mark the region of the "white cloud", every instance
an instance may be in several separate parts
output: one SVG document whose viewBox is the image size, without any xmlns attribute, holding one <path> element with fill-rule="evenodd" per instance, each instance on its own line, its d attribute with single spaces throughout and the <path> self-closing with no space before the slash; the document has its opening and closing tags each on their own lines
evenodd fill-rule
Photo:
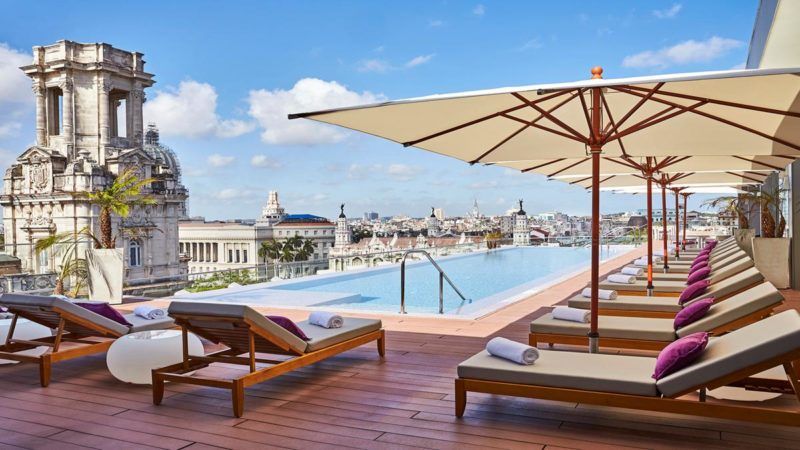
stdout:
<svg viewBox="0 0 800 450">
<path fill-rule="evenodd" d="M 396 163 L 397 164 L 390 164 L 387 169 L 386 172 L 391 178 L 397 181 L 409 181 L 415 178 L 425 170 L 422 167 Z"/>
<path fill-rule="evenodd" d="M 366 91 L 360 93 L 348 90 L 345 86 L 334 81 L 326 81 L 314 78 L 305 78 L 300 80 L 289 90 L 269 90 L 263 89 L 251 91 L 249 95 L 249 115 L 255 119 L 263 130 L 260 137 L 264 143 L 276 145 L 315 145 L 336 143 L 345 139 L 348 133 L 341 129 L 301 119 L 291 120 L 286 119 L 288 114 L 378 102 L 386 100 L 384 96 Z"/>
<path fill-rule="evenodd" d="M 639 68 L 647 68 L 654 67 L 663 68 L 673 65 L 708 62 L 722 56 L 732 50 L 740 47 L 745 44 L 738 40 L 714 36 L 704 41 L 688 40 L 670 47 L 666 47 L 655 51 L 646 51 L 625 57 L 622 63 L 624 67 Z"/>
<path fill-rule="evenodd" d="M 543 42 L 542 44 L 541 40 L 537 37 L 534 38 L 527 41 L 516 50 L 521 51 L 526 51 L 531 50 L 538 49 L 543 47 Z"/>
<path fill-rule="evenodd" d="M 32 56 L 16 50 L 4 43 L 0 43 L 0 103 L 28 103 L 33 104 L 34 98 L 31 89 L 31 81 L 18 67 L 31 64 Z"/>
<path fill-rule="evenodd" d="M 360 72 L 367 72 L 384 73 L 392 68 L 388 61 L 380 59 L 367 59 L 369 60 L 364 60 L 358 63 L 356 70 Z"/>
<path fill-rule="evenodd" d="M 444 21 L 436 19 L 437 20 L 429 20 L 428 25 L 431 28 L 435 28 L 440 27 L 444 25 Z"/>
<path fill-rule="evenodd" d="M 253 131 L 255 125 L 249 122 L 233 119 L 223 119 L 216 112 L 218 94 L 212 85 L 191 80 L 181 81 L 177 89 L 172 88 L 162 91 L 156 91 L 155 97 L 144 104 L 144 115 L 147 122 L 157 122 L 162 135 L 195 138 L 214 136 L 225 138 L 234 137 Z"/>
<path fill-rule="evenodd" d="M 485 6 L 481 4 L 478 4 L 473 8 L 472 13 L 477 16 L 482 16 L 485 14 L 486 10 Z"/>
<path fill-rule="evenodd" d="M 214 197 L 221 200 L 227 200 L 239 198 L 245 195 L 245 192 L 239 189 L 233 188 L 227 188 L 219 191 L 213 194 Z"/>
<path fill-rule="evenodd" d="M 670 8 L 668 8 L 661 10 L 656 10 L 652 11 L 653 15 L 657 18 L 662 19 L 670 19 L 676 17 L 682 9 L 682 4 L 678 3 L 674 3 Z"/>
<path fill-rule="evenodd" d="M 236 159 L 232 156 L 217 154 L 211 154 L 207 159 L 208 164 L 214 167 L 218 168 L 225 167 L 231 164 Z"/>
<path fill-rule="evenodd" d="M 434 58 L 435 54 L 430 54 L 424 55 L 417 56 L 408 61 L 405 65 L 406 68 L 412 68 L 430 62 Z"/>
<path fill-rule="evenodd" d="M 279 161 L 262 154 L 256 154 L 251 159 L 251 166 L 258 168 L 269 168 L 276 169 L 282 167 L 283 164 Z"/>
<path fill-rule="evenodd" d="M 21 123 L 13 121 L 9 121 L 4 123 L 0 123 L 0 139 L 4 138 L 13 137 L 18 135 L 21 128 Z"/>
</svg>

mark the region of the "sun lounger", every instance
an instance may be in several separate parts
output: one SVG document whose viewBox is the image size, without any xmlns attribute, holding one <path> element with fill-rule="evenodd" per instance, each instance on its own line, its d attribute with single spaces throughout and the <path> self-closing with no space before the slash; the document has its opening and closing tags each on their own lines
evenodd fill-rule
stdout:
<svg viewBox="0 0 800 450">
<path fill-rule="evenodd" d="M 598 312 L 602 315 L 609 315 L 643 317 L 660 317 L 664 318 L 673 317 L 680 309 L 677 296 L 671 294 L 672 296 L 619 295 L 613 300 L 598 300 L 599 306 Z M 705 292 L 698 298 L 714 297 L 715 301 L 719 302 L 755 286 L 763 282 L 763 275 L 754 267 L 753 267 L 709 286 Z M 589 309 L 591 304 L 590 299 L 579 294 L 568 300 L 568 306 L 576 308 Z"/>
<path fill-rule="evenodd" d="M 720 260 L 708 265 L 711 270 L 712 274 L 729 266 L 734 266 L 735 273 L 754 266 L 754 262 L 745 252 L 740 250 Z M 663 281 L 686 281 L 688 277 L 688 270 L 684 273 L 675 272 L 671 269 L 669 273 L 654 272 L 653 277 L 654 282 Z M 641 276 L 637 276 L 637 279 L 646 280 L 648 275 L 644 272 Z"/>
<path fill-rule="evenodd" d="M 210 303 L 182 302 L 174 301 L 169 308 L 169 314 L 181 328 L 184 334 L 191 332 L 212 342 L 225 345 L 226 349 L 201 356 L 189 356 L 187 339 L 184 339 L 183 362 L 153 370 L 153 401 L 157 405 L 162 402 L 165 382 L 183 383 L 228 389 L 232 391 L 233 412 L 236 417 L 242 417 L 244 406 L 244 388 L 322 360 L 373 341 L 377 341 L 379 355 L 383 358 L 385 351 L 385 337 L 380 320 L 354 318 L 346 317 L 343 327 L 329 329 L 302 322 L 296 323 L 311 340 L 305 341 L 281 327 L 246 305 Z M 232 378 L 218 378 L 192 373 L 215 363 L 243 365 L 249 368 L 248 373 Z M 268 359 L 256 357 L 256 353 L 293 356 L 292 358 Z"/>
<path fill-rule="evenodd" d="M 732 286 L 734 287 L 733 291 L 741 291 L 741 290 L 763 281 L 764 277 L 754 266 L 750 268 L 731 275 L 718 281 L 714 280 L 712 284 L 708 286 L 707 291 L 709 292 L 717 290 L 721 286 L 727 287 Z M 646 281 L 637 280 L 632 284 L 623 284 L 604 281 L 599 283 L 600 289 L 616 290 L 619 295 L 637 295 L 646 296 Z M 678 297 L 683 290 L 687 287 L 685 282 L 668 281 L 664 281 L 657 284 L 654 283 L 654 296 Z"/>
<path fill-rule="evenodd" d="M 738 261 L 730 263 L 726 265 L 718 264 L 712 271 L 707 279 L 713 285 L 746 270 L 754 267 L 753 260 L 746 255 L 742 255 Z M 616 283 L 607 279 L 599 282 L 600 289 L 615 290 L 622 295 L 642 293 L 647 293 L 648 280 L 637 278 L 634 283 L 626 284 Z M 661 279 L 653 281 L 654 295 L 665 294 L 680 294 L 686 287 L 686 277 L 682 280 L 665 280 Z"/>
<path fill-rule="evenodd" d="M 599 316 L 598 323 L 601 346 L 607 347 L 650 350 L 659 350 L 676 339 L 700 331 L 708 332 L 713 335 L 720 335 L 766 317 L 772 313 L 773 309 L 783 302 L 783 296 L 771 283 L 765 282 L 722 302 L 712 305 L 707 314 L 702 318 L 677 330 L 674 329 L 674 319 L 612 316 Z M 589 324 L 555 319 L 551 313 L 531 321 L 529 340 L 530 346 L 539 343 L 581 345 L 588 345 Z"/>
<path fill-rule="evenodd" d="M 793 310 L 780 313 L 710 341 L 699 358 L 688 366 L 658 380 L 652 379 L 656 358 L 622 355 L 581 353 L 541 350 L 539 359 L 533 365 L 521 365 L 491 356 L 484 350 L 458 365 L 455 383 L 455 415 L 461 418 L 466 410 L 467 392 L 476 392 L 652 411 L 794 426 L 800 426 L 800 408 L 776 409 L 760 406 L 716 402 L 705 397 L 706 390 L 743 382 L 772 367 L 783 366 L 786 374 L 786 385 L 790 385 L 794 394 L 800 401 L 800 380 L 797 371 L 800 366 L 800 313 Z M 700 391 L 699 398 L 689 395 Z"/>
<path fill-rule="evenodd" d="M 49 386 L 52 363 L 107 351 L 116 338 L 133 332 L 172 328 L 174 324 L 173 319 L 147 320 L 131 314 L 124 315 L 125 319 L 134 326 L 126 326 L 67 301 L 56 297 L 12 294 L 2 294 L 0 298 L 0 304 L 8 309 L 14 316 L 6 342 L 0 348 L 0 359 L 38 363 L 40 370 L 40 382 L 43 387 Z M 23 318 L 55 330 L 53 336 L 30 341 L 13 338 L 14 330 L 18 318 Z M 23 355 L 19 353 L 39 346 L 48 346 L 51 350 L 40 356 Z"/>
</svg>

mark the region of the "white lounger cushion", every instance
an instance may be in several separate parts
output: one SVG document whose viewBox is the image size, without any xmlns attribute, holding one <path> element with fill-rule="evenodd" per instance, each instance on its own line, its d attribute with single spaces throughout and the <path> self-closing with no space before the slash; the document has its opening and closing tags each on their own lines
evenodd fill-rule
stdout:
<svg viewBox="0 0 800 450">
<path fill-rule="evenodd" d="M 611 316 L 599 316 L 598 321 L 598 327 L 601 337 L 623 339 L 648 340 L 670 342 L 676 339 L 673 323 L 673 319 L 646 318 Z M 530 329 L 532 333 L 543 333 L 578 336 L 586 336 L 590 328 L 588 323 L 573 322 L 554 319 L 552 314 L 547 314 L 531 322 Z"/>
<path fill-rule="evenodd" d="M 627 295 L 620 295 L 614 300 L 607 300 L 599 299 L 599 308 L 613 310 L 626 310 L 649 311 L 677 313 L 681 308 L 677 301 L 677 297 L 647 297 Z M 575 308 L 590 309 L 591 302 L 589 298 L 579 295 L 568 299 L 568 306 Z"/>
<path fill-rule="evenodd" d="M 742 252 L 742 255 L 736 255 L 739 259 L 734 262 L 727 263 L 720 261 L 717 269 L 712 269 L 711 273 L 707 279 L 713 284 L 722 281 L 755 266 L 751 258 Z M 654 278 L 654 287 L 656 292 L 680 293 L 686 286 L 686 281 L 687 275 L 680 274 L 683 278 L 678 280 L 660 279 Z M 634 284 L 625 285 L 619 289 L 646 292 L 647 283 L 646 279 L 639 278 Z M 613 285 L 619 286 L 619 284 L 606 281 L 601 281 L 599 285 L 601 289 L 606 289 Z"/>
<path fill-rule="evenodd" d="M 491 356 L 484 350 L 458 365 L 457 372 L 459 377 L 464 378 L 553 387 L 568 388 L 646 396 L 657 396 L 656 383 L 651 377 L 655 364 L 655 358 L 637 357 L 602 354 L 594 354 L 541 350 L 539 359 L 532 365 L 521 365 Z"/>
<path fill-rule="evenodd" d="M 722 336 L 711 340 L 700 358 L 689 366 L 663 378 L 656 383 L 660 392 L 667 396 L 673 396 L 695 387 L 770 359 L 781 356 L 800 347 L 800 313 L 795 310 L 788 310 Z"/>
<path fill-rule="evenodd" d="M 311 324 L 307 321 L 297 322 L 297 326 L 311 339 L 307 343 L 306 352 L 311 352 L 375 331 L 380 330 L 382 326 L 381 320 L 375 319 L 366 319 L 362 318 L 346 317 L 344 319 L 343 326 L 339 328 L 326 328 Z"/>
</svg>

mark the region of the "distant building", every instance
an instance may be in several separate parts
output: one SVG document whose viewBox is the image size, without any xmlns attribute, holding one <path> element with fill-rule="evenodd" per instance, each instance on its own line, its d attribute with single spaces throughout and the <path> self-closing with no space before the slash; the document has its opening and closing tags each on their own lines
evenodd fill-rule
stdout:
<svg viewBox="0 0 800 450">
<path fill-rule="evenodd" d="M 344 248 L 352 242 L 352 233 L 348 225 L 346 216 L 344 210 L 345 205 L 341 203 L 340 209 L 340 213 L 337 219 L 336 226 L 334 248 Z"/>
<path fill-rule="evenodd" d="M 530 229 L 527 215 L 523 208 L 523 200 L 519 199 L 519 209 L 516 214 L 513 230 L 513 244 L 517 246 L 527 246 L 531 244 L 531 240 Z"/>
<path fill-rule="evenodd" d="M 195 273 L 231 269 L 252 267 L 260 263 L 258 251 L 262 243 L 269 240 L 285 241 L 291 237 L 297 236 L 313 241 L 315 250 L 308 260 L 308 272 L 327 267 L 328 252 L 334 247 L 336 226 L 326 218 L 308 214 L 287 214 L 281 205 L 276 191 L 270 191 L 260 217 L 254 221 L 220 221 L 186 220 L 180 222 L 180 251 L 188 257 L 189 273 Z"/>
<path fill-rule="evenodd" d="M 365 221 L 372 221 L 379 220 L 379 214 L 376 212 L 365 212 L 363 217 Z"/>
<path fill-rule="evenodd" d="M 436 214 L 436 208 L 432 207 L 431 209 L 431 213 L 427 220 L 427 237 L 435 237 L 439 235 L 440 231 L 440 218 Z"/>
</svg>

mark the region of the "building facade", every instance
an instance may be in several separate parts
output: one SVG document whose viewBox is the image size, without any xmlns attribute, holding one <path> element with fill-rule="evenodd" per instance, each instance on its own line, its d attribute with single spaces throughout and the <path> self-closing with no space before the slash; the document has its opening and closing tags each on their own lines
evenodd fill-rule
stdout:
<svg viewBox="0 0 800 450">
<path fill-rule="evenodd" d="M 523 208 L 523 200 L 519 200 L 519 209 L 514 218 L 515 219 L 513 229 L 513 245 L 518 246 L 529 246 L 531 243 L 530 229 L 527 215 Z"/>
<path fill-rule="evenodd" d="M 154 84 L 153 74 L 145 72 L 141 53 L 124 51 L 102 43 L 86 44 L 60 40 L 54 45 L 33 47 L 33 63 L 20 68 L 31 78 L 36 110 L 36 129 L 35 144 L 23 152 L 5 172 L 3 194 L 0 198 L 3 214 L 6 253 L 20 258 L 23 270 L 38 273 L 53 272 L 61 263 L 61 257 L 52 252 L 34 253 L 33 246 L 41 239 L 58 233 L 73 232 L 87 228 L 99 234 L 99 209 L 86 200 L 86 194 L 100 190 L 111 184 L 118 174 L 130 168 L 135 169 L 140 177 L 155 179 L 143 192 L 155 199 L 155 204 L 134 208 L 126 219 L 112 218 L 112 224 L 118 247 L 123 247 L 125 254 L 125 276 L 128 281 L 177 275 L 186 271 L 186 265 L 181 262 L 178 245 L 178 220 L 186 215 L 187 192 L 180 179 L 180 167 L 173 152 L 159 143 L 157 130 L 153 127 L 146 142 L 144 131 L 142 109 L 146 89 Z M 82 257 L 89 242 L 80 245 L 77 253 Z"/>
<path fill-rule="evenodd" d="M 236 220 L 228 221 L 206 221 L 201 218 L 184 220 L 180 224 L 180 250 L 188 259 L 189 273 L 202 273 L 222 270 L 251 268 L 265 262 L 257 255 L 262 243 L 270 240 L 283 241 L 296 236 L 309 240 L 313 243 L 315 250 L 305 265 L 311 271 L 326 268 L 329 253 L 334 246 L 336 238 L 336 226 L 326 218 L 307 214 L 287 214 L 280 204 L 277 191 L 270 191 L 265 205 L 259 218 L 253 221 Z"/>
</svg>

